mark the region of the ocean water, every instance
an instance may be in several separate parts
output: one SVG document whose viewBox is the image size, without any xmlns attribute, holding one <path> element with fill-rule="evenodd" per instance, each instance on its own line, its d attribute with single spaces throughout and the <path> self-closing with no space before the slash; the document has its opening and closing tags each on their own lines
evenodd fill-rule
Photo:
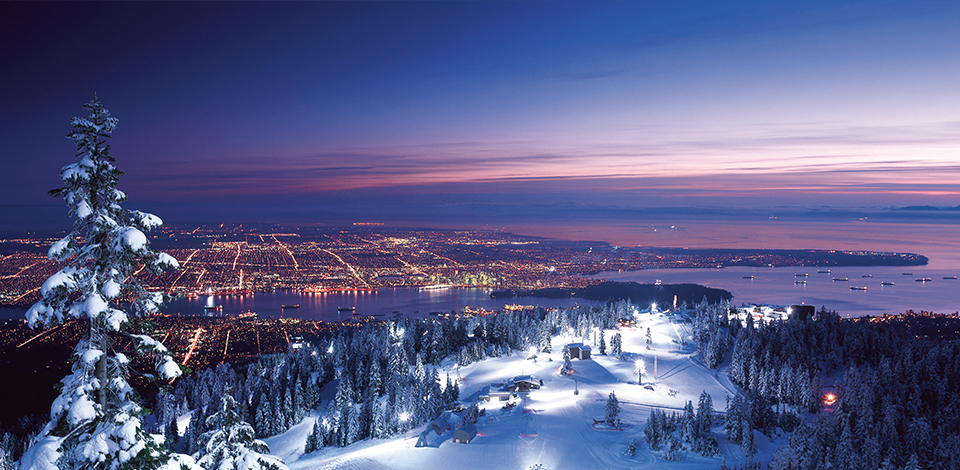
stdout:
<svg viewBox="0 0 960 470">
<path fill-rule="evenodd" d="M 916 253 L 929 257 L 929 268 L 960 271 L 960 225 L 951 223 L 858 220 L 809 220 L 761 219 L 696 220 L 659 218 L 639 220 L 635 219 L 586 223 L 559 222 L 552 225 L 518 225 L 505 228 L 516 233 L 570 240 L 598 240 L 626 247 L 677 247 L 700 248 L 792 249 L 854 250 Z"/>
<path fill-rule="evenodd" d="M 908 310 L 952 313 L 960 310 L 960 279 L 943 279 L 960 275 L 960 269 L 948 269 L 933 267 L 831 267 L 829 273 L 817 273 L 828 268 L 808 268 L 786 267 L 768 268 L 734 267 L 718 269 L 663 269 L 617 272 L 604 272 L 592 277 L 616 281 L 634 281 L 642 283 L 654 283 L 659 281 L 665 284 L 692 283 L 728 290 L 734 295 L 730 304 L 759 303 L 779 305 L 806 304 L 835 310 L 843 317 L 902 313 Z M 917 282 L 918 278 L 931 278 L 926 282 Z M 866 287 L 866 290 L 852 290 L 851 287 Z M 885 281 L 895 285 L 881 285 Z M 848 281 L 834 279 L 847 277 Z M 796 281 L 807 281 L 798 285 Z"/>
</svg>

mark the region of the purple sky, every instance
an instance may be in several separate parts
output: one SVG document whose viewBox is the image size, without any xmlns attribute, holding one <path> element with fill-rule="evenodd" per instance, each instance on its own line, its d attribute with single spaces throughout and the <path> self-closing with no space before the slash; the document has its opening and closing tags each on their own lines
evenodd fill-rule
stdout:
<svg viewBox="0 0 960 470">
<path fill-rule="evenodd" d="M 799 213 L 824 206 L 844 212 L 907 205 L 960 206 L 960 5 L 953 3 L 819 2 L 481 2 L 320 2 L 50 3 L 0 2 L 0 92 L 4 111 L 0 128 L 0 230 L 46 225 L 50 217 L 68 225 L 63 206 L 45 193 L 58 185 L 58 169 L 73 161 L 74 145 L 62 135 L 94 91 L 120 121 L 112 143 L 131 208 L 153 211 L 168 222 L 267 221 L 332 224 L 357 221 L 413 221 L 440 225 L 586 217 L 639 217 L 643 214 L 750 212 L 758 215 Z"/>
</svg>

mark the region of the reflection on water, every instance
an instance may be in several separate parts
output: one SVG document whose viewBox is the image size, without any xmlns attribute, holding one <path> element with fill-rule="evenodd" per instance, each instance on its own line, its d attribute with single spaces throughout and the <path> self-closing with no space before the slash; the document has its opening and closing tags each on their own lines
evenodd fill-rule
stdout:
<svg viewBox="0 0 960 470">
<path fill-rule="evenodd" d="M 530 298 L 496 299 L 489 296 L 490 289 L 461 288 L 430 289 L 408 288 L 383 288 L 375 291 L 356 291 L 321 293 L 303 293 L 296 291 L 278 291 L 241 296 L 206 296 L 176 299 L 163 307 L 162 312 L 169 314 L 200 315 L 207 311 L 218 314 L 237 314 L 249 311 L 257 312 L 258 316 L 295 318 L 330 321 L 345 320 L 355 315 L 373 315 L 385 318 L 393 318 L 397 313 L 406 316 L 424 316 L 432 312 L 444 312 L 459 311 L 468 306 L 490 310 L 499 310 L 509 304 L 538 305 L 548 307 L 571 307 L 575 305 L 589 305 L 595 302 L 578 299 L 540 299 Z M 298 304 L 300 308 L 282 308 Z"/>
<path fill-rule="evenodd" d="M 634 281 L 642 283 L 653 283 L 660 279 L 663 283 L 693 283 L 729 290 L 733 295 L 732 304 L 751 303 L 763 303 L 781 305 L 804 304 L 836 310 L 843 317 L 902 313 L 908 310 L 952 313 L 960 310 L 960 280 L 952 277 L 960 274 L 960 269 L 943 269 L 931 267 L 835 267 L 825 268 L 807 267 L 762 268 L 735 267 L 720 269 L 671 269 L 600 273 L 596 277 L 617 281 Z M 925 282 L 916 281 L 923 278 L 931 279 Z"/>
</svg>

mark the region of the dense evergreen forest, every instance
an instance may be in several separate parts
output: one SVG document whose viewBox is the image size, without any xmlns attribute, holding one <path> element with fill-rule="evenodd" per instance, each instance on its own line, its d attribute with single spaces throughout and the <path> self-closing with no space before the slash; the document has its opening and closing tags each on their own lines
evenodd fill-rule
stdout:
<svg viewBox="0 0 960 470">
<path fill-rule="evenodd" d="M 915 337 L 905 328 L 868 319 L 843 320 L 835 313 L 821 309 L 813 320 L 760 323 L 748 315 L 744 322 L 732 321 L 730 304 L 703 302 L 681 310 L 674 321 L 691 321 L 700 359 L 705 366 L 727 372 L 743 392 L 727 399 L 722 430 L 748 457 L 756 451 L 756 439 L 788 434 L 790 438 L 767 465 L 768 469 L 960 469 L 960 343 Z M 551 338 L 559 333 L 588 340 L 594 328 L 614 329 L 621 318 L 630 318 L 635 308 L 628 300 L 587 308 L 522 310 L 471 318 L 425 318 L 364 325 L 287 354 L 263 356 L 239 367 L 226 363 L 181 378 L 159 392 L 153 401 L 153 432 L 164 435 L 172 451 L 194 454 L 202 449 L 225 395 L 237 403 L 239 418 L 252 424 L 258 438 L 282 433 L 314 411 L 321 416 L 305 445 L 307 453 L 328 446 L 345 446 L 365 438 L 387 438 L 430 421 L 460 398 L 457 378 L 438 374 L 438 363 L 450 356 L 459 365 L 532 349 L 549 352 Z M 688 402 L 682 414 L 653 410 L 644 430 L 647 445 L 668 460 L 687 450 L 709 456 L 718 454 L 712 398 L 707 394 L 696 404 Z M 2 432 L 3 466 L 17 459 L 29 443 L 29 421 Z M 836 403 L 824 408 L 823 383 L 835 383 Z M 463 421 L 476 421 L 477 411 L 473 405 L 462 412 Z M 176 417 L 192 412 L 188 428 L 180 431 Z M 617 354 L 619 335 L 610 338 L 610 353 Z"/>
</svg>

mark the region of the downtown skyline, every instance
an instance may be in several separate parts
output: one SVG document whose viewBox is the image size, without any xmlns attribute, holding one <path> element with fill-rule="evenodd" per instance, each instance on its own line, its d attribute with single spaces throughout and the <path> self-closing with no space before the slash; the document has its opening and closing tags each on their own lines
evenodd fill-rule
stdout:
<svg viewBox="0 0 960 470">
<path fill-rule="evenodd" d="M 2 3 L 3 72 L 5 112 L 0 160 L 5 176 L 1 194 L 8 229 L 32 229 L 64 214 L 63 207 L 45 192 L 59 185 L 58 169 L 74 160 L 72 144 L 62 136 L 94 92 L 121 122 L 111 141 L 131 207 L 155 212 L 166 221 L 324 223 L 415 221 L 443 225 L 573 217 L 738 213 L 784 216 L 826 206 L 841 213 L 914 205 L 953 206 L 960 204 L 960 116 L 958 7 L 948 3 L 709 3 L 592 2 L 42 3 Z"/>
</svg>

